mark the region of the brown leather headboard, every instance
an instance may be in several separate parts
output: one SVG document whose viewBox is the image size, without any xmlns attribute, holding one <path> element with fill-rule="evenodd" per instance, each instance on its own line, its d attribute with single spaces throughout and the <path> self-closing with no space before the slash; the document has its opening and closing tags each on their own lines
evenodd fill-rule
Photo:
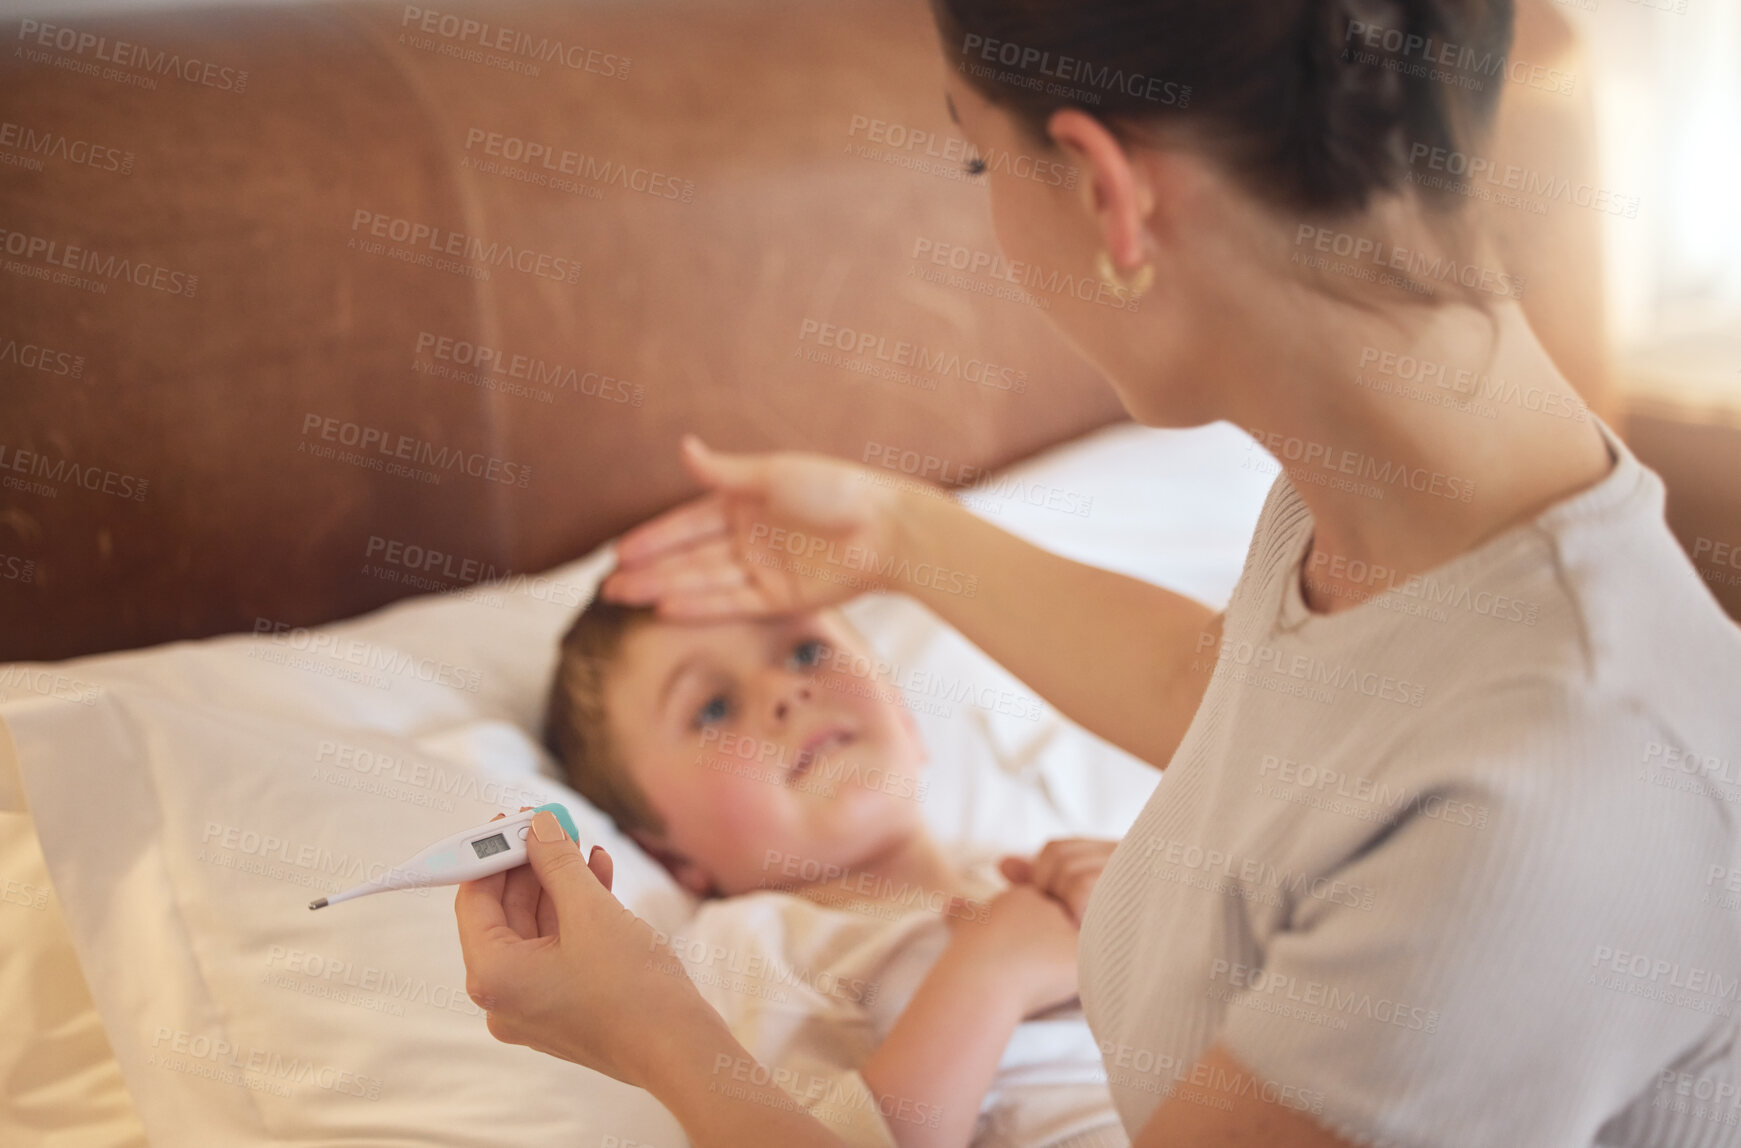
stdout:
<svg viewBox="0 0 1741 1148">
<path fill-rule="evenodd" d="M 0 660 L 53 658 L 254 627 L 257 618 L 304 626 L 356 613 L 405 595 L 565 561 L 693 490 L 676 465 L 676 436 L 691 428 L 725 448 L 794 447 L 849 455 L 898 446 L 969 467 L 1002 463 L 1116 418 L 1116 400 L 1043 322 L 1044 294 L 1021 299 L 973 263 L 995 251 L 981 179 L 964 177 L 940 94 L 943 63 L 922 2 L 708 0 L 470 5 L 433 3 L 309 6 L 115 20 L 10 19 L 0 75 Z"/>
</svg>

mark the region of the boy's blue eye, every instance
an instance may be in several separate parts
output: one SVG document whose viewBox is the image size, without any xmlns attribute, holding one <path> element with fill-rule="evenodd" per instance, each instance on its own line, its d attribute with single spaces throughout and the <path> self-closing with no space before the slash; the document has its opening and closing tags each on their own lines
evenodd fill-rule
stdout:
<svg viewBox="0 0 1741 1148">
<path fill-rule="evenodd" d="M 802 669 L 813 669 L 820 665 L 828 652 L 828 645 L 820 640 L 813 639 L 800 642 L 793 652 L 792 661 L 794 667 Z"/>
<path fill-rule="evenodd" d="M 730 714 L 730 702 L 723 693 L 711 698 L 696 714 L 695 723 L 698 727 L 710 725 L 725 720 Z"/>
</svg>

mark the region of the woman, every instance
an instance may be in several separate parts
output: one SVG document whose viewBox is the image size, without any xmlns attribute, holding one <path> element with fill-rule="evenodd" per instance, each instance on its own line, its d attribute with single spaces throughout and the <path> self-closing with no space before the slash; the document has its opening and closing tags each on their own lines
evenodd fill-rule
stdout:
<svg viewBox="0 0 1741 1148">
<path fill-rule="evenodd" d="M 757 616 L 827 605 L 868 582 L 917 597 L 1075 720 L 1169 774 L 1092 887 L 1079 949 L 1081 996 L 1134 1145 L 1682 1145 L 1732 1142 L 1741 1112 L 1741 1042 L 1736 1039 L 1741 930 L 1724 888 L 1741 870 L 1730 811 L 1741 748 L 1741 642 L 1663 526 L 1661 485 L 1581 403 L 1533 333 L 1491 245 L 1459 213 L 1460 195 L 1411 179 L 1410 155 L 1477 154 L 1501 88 L 1514 82 L 1507 0 L 937 1 L 952 112 L 979 153 L 1049 154 L 1081 171 L 1073 189 L 990 174 L 993 220 L 1010 258 L 1100 280 L 1131 309 L 1066 298 L 1050 313 L 1143 424 L 1184 427 L 1226 418 L 1245 428 L 1281 462 L 1240 582 L 1224 616 L 1176 594 L 1046 554 L 941 500 L 887 489 L 846 463 L 796 453 L 728 458 L 686 441 L 685 462 L 713 493 L 625 537 L 605 595 L 679 617 Z M 696 995 L 640 970 L 648 932 L 608 895 L 609 859 L 555 840 L 538 843 L 531 872 L 465 888 L 457 905 L 473 990 L 496 1033 L 651 1089 L 701 1145 L 832 1144 L 754 1071 L 730 1099 L 716 1085 L 745 1055 Z M 1084 896 L 1083 868 L 1042 857 L 1030 879 L 1062 900 Z M 795 572 L 784 560 L 793 541 L 828 558 Z M 956 581 L 914 575 L 942 568 L 978 579 L 972 597 Z"/>
</svg>

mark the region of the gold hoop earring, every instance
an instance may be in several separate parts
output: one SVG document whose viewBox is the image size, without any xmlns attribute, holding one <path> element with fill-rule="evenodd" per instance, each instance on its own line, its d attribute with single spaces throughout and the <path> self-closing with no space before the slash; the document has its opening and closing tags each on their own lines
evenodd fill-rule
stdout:
<svg viewBox="0 0 1741 1148">
<path fill-rule="evenodd" d="M 1103 248 L 1096 256 L 1097 273 L 1104 284 L 1116 291 L 1128 295 L 1133 301 L 1140 298 L 1153 284 L 1155 273 L 1152 263 L 1145 262 L 1127 277 L 1120 274 L 1107 250 Z"/>
</svg>

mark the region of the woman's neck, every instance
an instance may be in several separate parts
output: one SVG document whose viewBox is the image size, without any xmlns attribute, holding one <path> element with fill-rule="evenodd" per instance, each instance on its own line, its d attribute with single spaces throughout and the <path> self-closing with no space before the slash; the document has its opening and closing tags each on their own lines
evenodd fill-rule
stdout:
<svg viewBox="0 0 1741 1148">
<path fill-rule="evenodd" d="M 1326 613 L 1353 607 L 1396 581 L 1439 565 L 1600 480 L 1613 463 L 1591 415 L 1540 346 L 1517 304 L 1503 301 L 1487 315 L 1468 307 L 1420 307 L 1414 314 L 1367 312 L 1337 306 L 1312 317 L 1310 329 L 1291 332 L 1288 370 L 1251 371 L 1247 390 L 1230 389 L 1228 415 L 1275 455 L 1314 517 L 1314 531 L 1305 587 L 1307 605 Z M 1383 571 L 1383 584 L 1373 585 L 1374 570 Z"/>
</svg>

